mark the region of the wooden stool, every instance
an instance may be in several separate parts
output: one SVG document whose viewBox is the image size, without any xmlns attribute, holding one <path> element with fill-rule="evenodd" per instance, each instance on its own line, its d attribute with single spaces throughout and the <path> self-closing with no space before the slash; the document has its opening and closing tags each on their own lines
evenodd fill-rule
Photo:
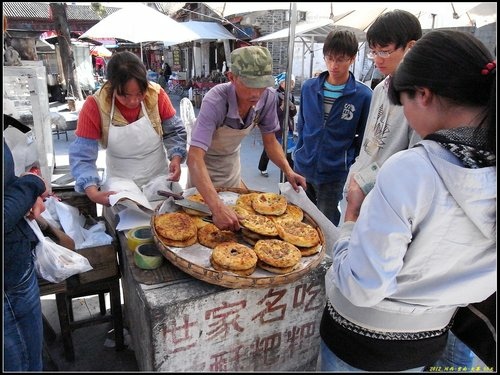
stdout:
<svg viewBox="0 0 500 375">
<path fill-rule="evenodd" d="M 116 350 L 124 350 L 123 324 L 121 304 L 119 279 L 119 275 L 116 277 L 109 278 L 91 282 L 87 284 L 81 284 L 73 286 L 69 283 L 66 293 L 56 293 L 56 301 L 65 355 L 66 359 L 70 361 L 74 361 L 74 350 L 71 332 L 78 328 L 85 327 L 109 321 L 113 322 L 115 345 Z M 100 307 L 100 315 L 95 317 L 75 321 L 73 316 L 72 299 L 90 295 L 99 295 Z M 105 304 L 104 293 L 110 293 L 111 314 L 106 314 L 106 308 Z"/>
<path fill-rule="evenodd" d="M 87 257 L 94 268 L 93 270 L 72 276 L 61 283 L 51 283 L 39 278 L 40 295 L 55 294 L 65 356 L 68 361 L 74 361 L 75 357 L 71 333 L 76 329 L 109 321 L 113 322 L 116 351 L 124 350 L 123 322 L 121 304 L 121 296 L 119 280 L 121 276 L 116 257 L 116 242 L 115 244 L 82 249 L 78 252 Z M 72 299 L 92 295 L 99 295 L 100 314 L 95 317 L 74 321 Z M 54 337 L 53 330 L 44 318 L 44 328 L 45 338 L 50 342 Z M 107 314 L 105 299 L 105 293 L 110 293 L 111 313 Z"/>
</svg>

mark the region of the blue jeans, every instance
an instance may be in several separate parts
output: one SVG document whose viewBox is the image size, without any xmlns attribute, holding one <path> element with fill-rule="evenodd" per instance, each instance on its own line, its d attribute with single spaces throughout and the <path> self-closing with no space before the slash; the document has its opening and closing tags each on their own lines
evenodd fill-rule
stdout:
<svg viewBox="0 0 500 375">
<path fill-rule="evenodd" d="M 450 371 L 454 372 L 461 371 L 472 371 L 472 368 L 475 364 L 474 359 L 475 355 L 467 346 L 450 331 L 448 334 L 447 344 L 444 352 L 441 357 L 432 367 L 436 367 L 441 368 L 441 371 Z"/>
<path fill-rule="evenodd" d="M 323 372 L 369 372 L 354 367 L 348 364 L 335 355 L 327 346 L 321 338 L 320 347 L 320 352 L 318 360 L 318 364 L 316 370 Z M 424 367 L 420 367 L 418 368 L 410 369 L 400 372 L 422 372 L 424 369 Z"/>
<path fill-rule="evenodd" d="M 318 208 L 335 226 L 339 226 L 340 216 L 340 211 L 338 207 L 339 203 L 342 198 L 345 181 L 340 181 L 331 183 L 317 184 L 307 183 L 307 187 L 306 194 L 308 197 Z"/>
<path fill-rule="evenodd" d="M 38 282 L 34 267 L 28 271 L 20 284 L 16 287 L 4 292 L 4 371 L 43 371 L 43 326 L 41 305 Z"/>
</svg>

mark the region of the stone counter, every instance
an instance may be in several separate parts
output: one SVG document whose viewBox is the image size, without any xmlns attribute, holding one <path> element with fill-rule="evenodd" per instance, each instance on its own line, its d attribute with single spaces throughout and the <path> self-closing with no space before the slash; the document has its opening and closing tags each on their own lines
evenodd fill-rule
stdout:
<svg viewBox="0 0 500 375">
<path fill-rule="evenodd" d="M 320 342 L 319 325 L 325 302 L 324 276 L 330 264 L 327 260 L 298 280 L 288 284 L 256 289 L 229 289 L 201 281 L 177 269 L 165 259 L 165 267 L 174 267 L 175 277 L 166 282 L 155 284 L 138 282 L 138 274 L 124 234 L 119 232 L 121 247 L 120 262 L 126 316 L 129 322 L 138 366 L 141 371 L 183 372 L 235 371 L 315 371 Z"/>
</svg>

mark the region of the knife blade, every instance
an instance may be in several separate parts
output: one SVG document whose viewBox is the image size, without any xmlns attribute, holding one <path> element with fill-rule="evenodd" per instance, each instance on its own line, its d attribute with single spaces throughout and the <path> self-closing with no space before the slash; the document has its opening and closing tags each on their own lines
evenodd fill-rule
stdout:
<svg viewBox="0 0 500 375">
<path fill-rule="evenodd" d="M 177 199 L 179 200 L 174 200 L 174 203 L 180 206 L 188 208 L 205 213 L 205 214 L 212 215 L 212 213 L 208 206 L 208 205 L 198 202 L 192 201 L 188 199 Z"/>
<path fill-rule="evenodd" d="M 174 197 L 174 203 L 180 206 L 188 208 L 205 213 L 205 214 L 212 215 L 212 214 L 209 208 L 206 204 L 189 200 L 190 199 L 185 199 L 185 197 L 180 194 L 177 194 L 170 192 L 162 190 L 158 190 L 157 193 L 162 196 L 169 197 Z"/>
</svg>

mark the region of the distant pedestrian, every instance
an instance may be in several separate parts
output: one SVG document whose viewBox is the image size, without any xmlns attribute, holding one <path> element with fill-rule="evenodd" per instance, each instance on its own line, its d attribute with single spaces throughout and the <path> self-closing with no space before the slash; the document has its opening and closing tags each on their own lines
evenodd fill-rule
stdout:
<svg viewBox="0 0 500 375">
<path fill-rule="evenodd" d="M 278 87 L 276 92 L 278 97 L 277 110 L 278 117 L 280 124 L 280 129 L 274 133 L 278 141 L 282 144 L 283 133 L 285 121 L 284 117 L 285 115 L 285 105 L 288 104 L 288 131 L 286 155 L 290 166 L 293 168 L 292 152 L 295 147 L 294 134 L 294 118 L 297 112 L 295 103 L 295 99 L 292 92 L 295 85 L 295 76 L 292 74 L 290 78 L 290 91 L 288 100 L 285 100 L 285 96 L 286 72 L 281 72 L 276 78 L 276 83 Z M 267 177 L 269 176 L 267 169 L 269 161 L 269 158 L 264 147 L 259 161 L 258 168 L 262 176 Z"/>
<path fill-rule="evenodd" d="M 170 66 L 165 60 L 163 68 L 163 74 L 165 81 L 166 85 L 168 85 L 168 81 L 169 81 L 171 74 L 172 76 L 172 71 Z"/>
</svg>

